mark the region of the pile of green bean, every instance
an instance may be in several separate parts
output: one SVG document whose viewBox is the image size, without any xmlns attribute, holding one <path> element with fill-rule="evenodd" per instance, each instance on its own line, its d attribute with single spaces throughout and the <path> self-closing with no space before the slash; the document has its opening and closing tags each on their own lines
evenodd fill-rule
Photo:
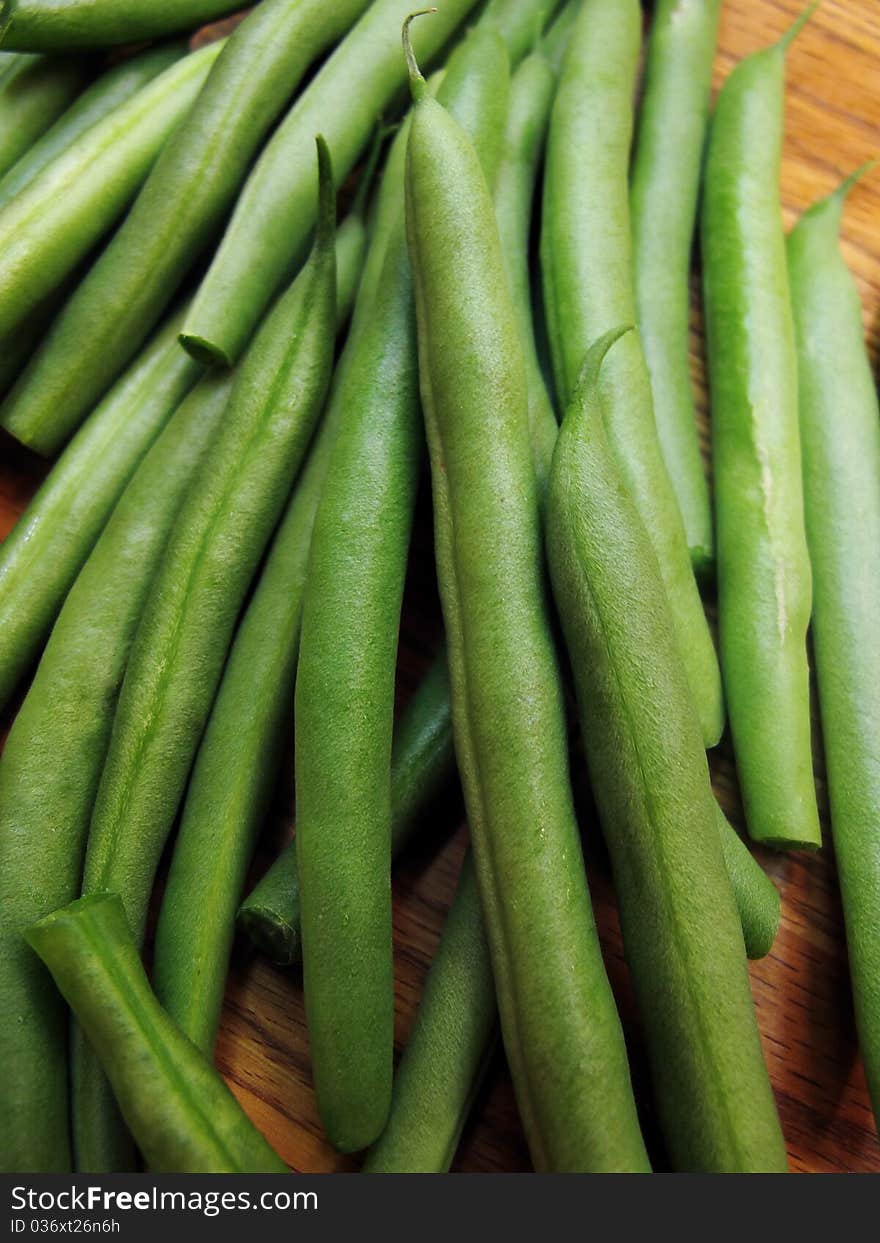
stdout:
<svg viewBox="0 0 880 1243">
<path fill-rule="evenodd" d="M 5 1172 L 283 1172 L 287 1169 L 212 1066 L 234 938 L 302 977 L 316 1105 L 329 1143 L 373 1172 L 447 1172 L 489 1066 L 503 1048 L 535 1170 L 548 1172 L 784 1172 L 788 1161 L 749 986 L 748 961 L 771 953 L 781 918 L 780 893 L 713 798 L 710 756 L 728 721 L 749 837 L 777 851 L 822 845 L 813 770 L 807 637 L 810 624 L 855 1007 L 869 1090 L 880 1119 L 880 687 L 880 419 L 856 292 L 837 245 L 844 201 L 870 169 L 851 175 L 784 237 L 779 197 L 786 55 L 815 8 L 732 70 L 709 113 L 722 0 L 656 0 L 646 35 L 639 0 L 445 0 L 415 15 L 410 0 L 260 0 L 220 38 L 186 41 L 239 0 L 4 0 L 0 17 L 0 434 L 55 462 L 0 551 L 0 709 L 15 711 L 0 763 L 0 1167 Z M 392 864 L 443 810 L 458 809 L 461 792 L 471 842 L 405 1050 L 395 1072 Z M 606 849 L 651 1082 L 637 1102 L 626 1040 L 593 917 L 571 766 L 585 768 Z M 419 489 L 429 489 L 444 640 L 397 722 L 398 649 Z M 711 396 L 713 488 L 700 454 L 688 355 L 691 254 L 698 225 Z M 296 835 L 253 886 L 259 836 L 292 770 Z M 700 595 L 718 592 L 718 650 Z M 170 842 L 167 883 L 153 889 Z"/>
</svg>

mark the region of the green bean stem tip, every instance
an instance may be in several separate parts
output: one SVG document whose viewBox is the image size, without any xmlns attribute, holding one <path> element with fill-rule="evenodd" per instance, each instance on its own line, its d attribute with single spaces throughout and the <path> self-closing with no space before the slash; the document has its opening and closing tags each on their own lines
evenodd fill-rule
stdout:
<svg viewBox="0 0 880 1243">
<path fill-rule="evenodd" d="M 803 29 L 811 19 L 822 0 L 813 0 L 795 21 L 778 42 L 777 46 L 784 55 Z"/>
<path fill-rule="evenodd" d="M 427 91 L 427 84 L 418 64 L 412 44 L 410 29 L 411 24 L 416 18 L 438 12 L 436 6 L 416 11 L 408 15 L 404 22 L 402 35 L 404 52 L 409 73 L 411 93 L 414 101 L 417 102 L 425 96 Z"/>
</svg>

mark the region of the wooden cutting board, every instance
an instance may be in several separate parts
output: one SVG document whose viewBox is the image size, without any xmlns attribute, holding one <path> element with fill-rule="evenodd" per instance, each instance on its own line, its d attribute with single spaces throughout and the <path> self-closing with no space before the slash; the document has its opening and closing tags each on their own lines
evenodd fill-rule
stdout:
<svg viewBox="0 0 880 1243">
<path fill-rule="evenodd" d="M 781 856 L 758 851 L 783 894 L 783 921 L 772 955 L 750 969 L 764 1047 L 794 1170 L 802 1171 L 880 1171 L 880 1155 L 857 1049 L 833 853 L 829 842 L 822 748 L 817 728 L 814 758 L 827 845 L 820 855 Z M 815 199 L 830 192 L 845 174 L 880 152 L 880 0 L 827 0 L 790 51 L 782 196 L 786 226 Z M 294 1170 L 309 1172 L 356 1169 L 356 1162 L 334 1153 L 323 1139 L 312 1092 L 299 974 L 274 968 L 238 944 L 235 951 L 216 1056 L 218 1064 L 243 1106 Z M 466 842 L 466 825 L 455 793 L 434 811 L 420 847 L 413 849 L 395 874 L 396 1035 L 399 1049 L 407 1039 L 425 973 L 440 932 Z M 645 1061 L 622 949 L 608 870 L 586 799 L 583 818 L 591 887 L 609 970 L 624 1020 L 646 1133 L 659 1169 L 663 1167 L 662 1147 L 652 1112 Z M 517 1171 L 531 1168 L 506 1067 L 499 1051 L 462 1140 L 454 1168 L 463 1171 Z M 403 704 L 436 647 L 441 629 L 432 565 L 429 497 L 422 495 L 400 644 L 399 696 Z M 853 191 L 845 213 L 842 247 L 862 294 L 866 334 L 876 363 L 880 333 L 880 175 L 879 171 Z M 802 10 L 804 0 L 726 0 L 715 67 L 716 90 L 739 58 L 777 38 Z M 46 471 L 44 465 L 5 438 L 0 441 L 0 538 L 7 534 Z M 252 875 L 258 876 L 291 831 L 292 790 L 288 771 Z M 743 824 L 729 740 L 711 755 L 715 789 L 733 822 Z M 708 450 L 703 334 L 695 279 L 692 345 L 693 376 L 700 396 L 700 431 Z M 572 766 L 582 785 L 582 763 L 575 747 Z M 12 712 L 0 724 L 5 733 Z"/>
</svg>

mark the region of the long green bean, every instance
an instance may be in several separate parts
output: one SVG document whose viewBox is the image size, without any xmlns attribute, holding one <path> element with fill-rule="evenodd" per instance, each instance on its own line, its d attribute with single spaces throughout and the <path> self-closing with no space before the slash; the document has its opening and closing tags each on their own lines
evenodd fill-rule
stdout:
<svg viewBox="0 0 880 1243">
<path fill-rule="evenodd" d="M 391 852 L 394 860 L 404 851 L 420 827 L 421 818 L 436 796 L 453 778 L 455 770 L 447 657 L 444 650 L 434 662 L 412 697 L 395 730 L 391 762 Z M 277 964 L 288 966 L 301 961 L 300 892 L 295 843 L 291 842 L 282 852 L 242 904 L 238 915 L 239 925 L 258 949 Z"/>
<path fill-rule="evenodd" d="M 551 580 L 574 676 L 584 746 L 619 903 L 624 945 L 643 1025 L 661 1123 L 674 1168 L 694 1172 L 784 1171 L 787 1167 L 784 1143 L 763 1056 L 749 983 L 742 930 L 721 846 L 700 726 L 684 672 L 664 588 L 648 534 L 623 480 L 606 432 L 608 391 L 600 382 L 601 367 L 622 338 L 620 328 L 605 335 L 589 352 L 562 424 L 548 486 L 546 533 Z M 650 652 L 650 671 L 645 674 L 645 654 Z"/>
<path fill-rule="evenodd" d="M 242 6 L 239 0 L 4 0 L 0 13 L 0 46 L 11 51 L 66 51 L 72 48 L 92 48 L 139 42 L 182 31 L 191 31 Z"/>
<path fill-rule="evenodd" d="M 28 942 L 43 960 L 89 1038 L 111 1082 L 123 1114 L 153 1173 L 286 1173 L 287 1167 L 254 1127 L 213 1066 L 166 1015 L 152 993 L 120 899 L 116 895 L 104 894 L 83 898 L 41 920 L 27 931 Z"/>
<path fill-rule="evenodd" d="M 391 1110 L 385 1130 L 367 1154 L 363 1173 L 447 1173 L 496 1041 L 497 1013 L 489 948 L 486 940 L 472 856 L 466 855 L 453 903 L 425 984 L 413 1027 L 395 1076 Z"/>
<path fill-rule="evenodd" d="M 237 617 L 250 583 L 282 511 L 322 407 L 332 365 L 336 308 L 334 236 L 335 206 L 330 159 L 326 145 L 319 139 L 321 209 L 312 258 L 267 319 L 236 377 L 223 425 L 183 506 L 132 647 L 91 824 L 82 892 L 119 892 L 136 938 L 142 941 L 151 887 L 217 688 Z M 114 1120 L 103 1108 L 100 1081 L 80 1037 L 75 1050 L 74 1132 L 78 1164 L 86 1169 L 113 1169 L 119 1137 Z"/>
<path fill-rule="evenodd" d="M 799 358 L 799 397 L 807 535 L 815 586 L 812 629 L 831 809 L 831 825 L 844 909 L 850 969 L 861 1052 L 876 1119 L 880 1120 L 880 898 L 880 768 L 877 761 L 880 672 L 880 424 L 876 386 L 864 344 L 861 302 L 839 248 L 838 236 L 845 197 L 854 181 L 850 178 L 839 190 L 807 211 L 788 237 L 788 258 Z"/>
<path fill-rule="evenodd" d="M 181 340 L 189 351 L 213 363 L 231 364 L 238 358 L 288 268 L 305 242 L 314 221 L 315 196 L 312 145 L 315 132 L 323 132 L 331 149 L 338 178 L 346 177 L 366 142 L 376 119 L 405 84 L 397 36 L 412 0 L 375 0 L 302 94 L 264 150 L 244 188 L 222 242 L 186 320 Z M 444 0 L 441 11 L 421 34 L 420 51 L 426 60 L 436 54 L 475 5 L 475 0 Z"/>
<path fill-rule="evenodd" d="M 708 484 L 696 433 L 696 414 L 689 365 L 689 276 L 704 142 L 706 134 L 713 59 L 722 0 L 704 0 L 682 4 L 680 0 L 660 0 L 655 7 L 648 45 L 645 81 L 631 180 L 633 259 L 638 326 L 650 374 L 657 431 L 666 467 L 679 504 L 695 573 L 702 582 L 713 576 L 714 534 Z"/>
<path fill-rule="evenodd" d="M 123 104 L 86 131 L 50 163 L 0 212 L 0 247 L 5 258 L 0 279 L 0 334 L 7 333 L 65 278 L 120 216 L 143 182 L 166 140 L 189 112 L 224 44 L 215 42 L 177 61 Z M 48 431 L 14 411 L 14 397 L 0 412 L 0 423 L 13 435 L 44 454 L 53 453 L 75 422 L 56 411 Z"/>
<path fill-rule="evenodd" d="M 64 603 L 29 692 L 15 720 L 0 759 L 0 1001 L 9 1020 L 0 1029 L 0 1055 L 8 1073 L 0 1132 L 4 1170 L 59 1171 L 70 1168 L 67 1054 L 67 1014 L 49 978 L 20 936 L 32 922 L 78 896 L 89 821 L 109 742 L 113 713 L 135 630 L 179 508 L 220 421 L 228 399 L 229 381 L 210 377 L 199 385 L 167 424 L 128 485 Z"/>
<path fill-rule="evenodd" d="M 415 108 L 408 149 L 407 222 L 416 293 L 421 383 L 432 469 L 438 573 L 449 647 L 455 736 L 496 983 L 504 1040 L 534 1162 L 542 1170 L 645 1170 L 649 1168 L 634 1105 L 623 1038 L 593 924 L 570 788 L 562 694 L 542 580 L 539 503 L 530 446 L 527 385 L 519 333 L 488 185 L 468 138 L 444 109 L 428 96 L 410 56 Z"/>
<path fill-rule="evenodd" d="M 57 119 L 77 96 L 93 75 L 94 67 L 90 59 L 78 57 L 66 59 L 33 55 L 22 55 L 15 58 L 0 82 L 0 175 L 5 174 L 28 149 Z"/>
<path fill-rule="evenodd" d="M 550 124 L 544 190 L 541 257 L 548 325 L 558 395 L 563 405 L 574 385 L 590 342 L 618 323 L 634 323 L 635 314 L 629 213 L 628 172 L 633 124 L 633 98 L 642 30 L 642 12 L 638 0 L 584 0 L 570 38 Z M 722 687 L 717 657 L 692 570 L 681 514 L 664 464 L 654 420 L 650 378 L 637 333 L 622 341 L 603 370 L 602 384 L 626 394 L 628 399 L 608 401 L 612 447 L 656 549 L 707 746 L 718 742 L 724 722 Z M 584 176 L 589 175 L 590 194 L 584 193 Z"/>
<path fill-rule="evenodd" d="M 28 428 L 76 427 L 139 348 L 173 298 L 183 278 L 219 228 L 264 137 L 301 80 L 309 65 L 351 25 L 368 0 L 263 0 L 230 37 L 186 121 L 166 144 L 134 205 L 112 241 L 57 318 L 6 406 L 6 417 L 25 433 Z M 319 112 L 310 125 L 303 161 L 308 201 L 301 207 L 309 219 L 304 238 L 314 220 L 312 145 L 325 120 Z M 286 262 L 273 258 L 279 286 L 285 282 Z M 286 202 L 281 209 L 281 231 L 285 236 L 291 216 Z M 364 119 L 365 140 L 376 121 L 372 114 Z"/>
<path fill-rule="evenodd" d="M 137 464 L 202 371 L 199 365 L 183 355 L 175 341 L 181 317 L 175 314 L 158 333 L 126 375 L 116 385 L 70 443 L 0 548 L 0 705 L 4 704 L 34 661 L 53 624 L 66 595 Z"/>
<path fill-rule="evenodd" d="M 797 357 L 779 198 L 786 51 L 809 12 L 780 43 L 749 56 L 734 69 L 723 86 L 711 124 L 702 213 L 703 275 L 710 378 L 716 517 L 720 647 L 735 756 L 748 830 L 753 839 L 780 848 L 819 847 L 821 836 L 812 766 L 807 635 L 813 589 L 804 518 L 797 394 Z"/>
<path fill-rule="evenodd" d="M 217 1032 L 238 903 L 250 859 L 278 773 L 288 717 L 291 712 L 311 514 L 310 464 L 306 466 L 293 492 L 244 615 L 238 627 L 193 769 L 159 917 L 153 952 L 153 984 L 160 1001 L 188 1037 L 207 1055 L 211 1052 Z M 337 235 L 337 317 L 340 324 L 348 319 L 361 269 L 365 239 L 360 213 L 350 214 Z"/>
<path fill-rule="evenodd" d="M 85 132 L 125 103 L 155 77 L 169 67 L 185 53 L 186 45 L 182 42 L 161 45 L 126 60 L 103 73 L 59 118 L 0 179 L 0 209 L 33 180 L 35 176 Z"/>
</svg>

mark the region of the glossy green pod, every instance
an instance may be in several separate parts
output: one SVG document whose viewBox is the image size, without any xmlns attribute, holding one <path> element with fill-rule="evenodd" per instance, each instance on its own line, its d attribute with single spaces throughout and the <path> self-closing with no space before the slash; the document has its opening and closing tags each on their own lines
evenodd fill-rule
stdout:
<svg viewBox="0 0 880 1243">
<path fill-rule="evenodd" d="M 549 335 L 559 400 L 563 405 L 575 384 L 589 343 L 617 324 L 635 322 L 634 284 L 629 213 L 628 173 L 633 123 L 633 99 L 642 33 L 642 12 L 638 0 L 584 0 L 569 40 L 550 125 L 544 186 L 541 261 Z M 707 747 L 719 741 L 724 721 L 722 686 L 717 657 L 693 574 L 681 515 L 663 460 L 654 419 L 650 377 L 637 333 L 624 339 L 603 371 L 603 383 L 609 390 L 609 435 L 627 485 L 634 496 L 658 557 Z M 584 192 L 585 178 L 589 178 L 590 194 Z"/>
<path fill-rule="evenodd" d="M 0 208 L 4 207 L 50 163 L 86 131 L 130 100 L 132 96 L 181 57 L 186 52 L 186 45 L 181 41 L 157 46 L 111 67 L 85 90 L 59 118 L 0 179 Z"/>
<path fill-rule="evenodd" d="M 701 731 L 683 668 L 664 587 L 648 535 L 616 462 L 607 432 L 609 390 L 599 382 L 603 363 L 625 339 L 617 328 L 591 347 L 564 419 L 553 458 L 546 510 L 546 540 L 552 586 L 574 675 L 585 751 L 618 899 L 625 951 L 644 1029 L 661 1124 L 674 1168 L 694 1172 L 767 1172 L 787 1169 L 785 1148 L 764 1059 L 750 989 L 742 931 L 722 851 Z"/>
<path fill-rule="evenodd" d="M 202 374 L 202 367 L 182 355 L 175 342 L 181 315 L 174 315 L 74 436 L 0 548 L 0 705 L 4 704 L 36 659 L 69 590 L 135 468 L 182 399 Z"/>
<path fill-rule="evenodd" d="M 5 256 L 0 280 L 0 335 L 9 332 L 71 273 L 119 217 L 147 174 L 164 142 L 187 114 L 223 45 L 213 44 L 178 61 L 142 89 L 126 103 L 92 127 L 39 173 L 0 213 L 0 248 Z M 56 451 L 78 424 L 77 412 L 64 409 L 47 410 L 44 420 L 31 418 L 19 406 L 16 388 L 0 409 L 0 425 L 29 447 L 48 456 Z"/>
<path fill-rule="evenodd" d="M 315 521 L 309 557 L 296 688 L 296 851 L 301 894 L 302 949 L 306 1012 L 318 1108 L 329 1140 L 345 1152 L 366 1148 L 382 1130 L 390 1107 L 393 1058 L 393 978 L 391 928 L 391 751 L 400 613 L 424 438 L 419 398 L 415 308 L 404 221 L 402 185 L 399 181 L 397 221 L 385 246 L 385 260 L 374 291 L 369 323 L 363 329 L 344 379 L 343 408 Z M 497 166 L 509 96 L 509 55 L 500 34 L 477 28 L 452 56 L 438 94 L 473 138 L 490 177 Z"/>
<path fill-rule="evenodd" d="M 276 782 L 292 701 L 312 507 L 308 465 L 296 486 L 272 542 L 251 599 L 238 626 L 190 779 L 158 920 L 152 958 L 152 981 L 159 1000 L 183 1032 L 206 1054 L 211 1054 L 218 1028 L 238 905 L 251 856 Z M 362 265 L 366 232 L 360 214 L 349 215 L 337 234 L 337 317 L 340 324 L 347 322 Z"/>
<path fill-rule="evenodd" d="M 543 497 L 558 429 L 557 419 L 538 357 L 532 314 L 531 276 L 529 258 L 536 181 L 557 84 L 557 76 L 542 49 L 527 57 L 512 77 L 510 106 L 504 137 L 504 148 L 493 195 L 498 226 L 521 336 L 529 394 L 529 417 L 534 460 L 540 492 Z"/>
<path fill-rule="evenodd" d="M 720 93 L 710 130 L 701 225 L 705 311 L 709 357 L 716 519 L 720 650 L 737 769 L 749 834 L 757 841 L 780 848 L 819 847 L 821 836 L 812 768 L 807 633 L 811 608 L 811 573 L 805 531 L 797 400 L 797 360 L 779 196 L 786 49 L 798 26 L 782 42 L 749 56 L 734 69 Z"/>
<path fill-rule="evenodd" d="M 51 326 L 49 333 L 3 408 L 5 418 L 21 430 L 39 427 L 53 444 L 78 425 L 139 348 L 177 292 L 183 278 L 216 235 L 265 136 L 313 61 L 351 25 L 367 0 L 263 0 L 230 36 L 184 125 L 169 140 L 121 227 Z M 307 136 L 308 195 L 313 191 L 313 142 L 323 123 L 319 116 Z M 285 259 L 274 256 L 279 287 L 290 279 Z M 312 226 L 315 210 L 310 198 L 304 209 Z M 368 134 L 376 122 L 372 115 L 366 124 Z"/>
<path fill-rule="evenodd" d="M 660 0 L 655 7 L 648 42 L 644 85 L 632 171 L 630 194 L 637 322 L 651 380 L 655 421 L 666 468 L 679 505 L 695 574 L 702 583 L 711 579 L 714 571 L 714 529 L 708 482 L 699 446 L 689 358 L 690 272 L 704 144 L 707 128 L 712 69 L 722 0 Z"/>
<path fill-rule="evenodd" d="M 593 923 L 570 787 L 562 691 L 542 579 L 539 504 L 530 446 L 527 384 L 520 337 L 488 186 L 468 137 L 442 107 L 428 96 L 413 68 L 414 112 L 407 154 L 407 225 L 416 292 L 421 390 L 432 466 L 438 575 L 449 646 L 455 738 L 499 1000 L 503 1035 L 533 1159 L 539 1170 L 647 1170 L 649 1166 L 634 1106 L 623 1037 Z"/>
<path fill-rule="evenodd" d="M 4 0 L 0 12 L 0 46 L 11 51 L 66 51 L 73 48 L 92 48 L 140 42 L 183 31 L 191 31 L 241 7 L 239 0 Z"/>
<path fill-rule="evenodd" d="M 30 147 L 59 117 L 87 84 L 95 70 L 90 60 L 79 57 L 66 59 L 33 55 L 16 56 L 0 81 L 0 175 L 4 174 L 27 152 Z"/>
<path fill-rule="evenodd" d="M 405 73 L 400 63 L 398 33 L 412 0 L 375 0 L 306 88 L 263 151 L 247 181 L 218 250 L 187 317 L 182 337 L 185 347 L 203 359 L 226 365 L 237 360 L 289 267 L 301 249 L 314 223 L 315 186 L 312 145 L 316 131 L 325 134 L 340 181 L 346 177 L 366 144 L 376 120 L 405 86 Z M 436 55 L 475 5 L 475 0 L 444 0 L 441 10 L 420 34 L 419 50 L 426 60 Z"/>
<path fill-rule="evenodd" d="M 131 650 L 91 824 L 82 892 L 119 892 L 136 938 L 142 941 L 153 878 L 218 687 L 239 610 L 281 513 L 323 406 L 333 360 L 336 307 L 334 235 L 335 199 L 328 149 L 319 138 L 321 209 L 311 260 L 268 317 L 237 374 L 222 427 L 182 507 Z M 88 1170 L 113 1168 L 120 1135 L 103 1102 L 94 1062 L 80 1038 L 74 1056 L 74 1133 L 78 1165 Z"/>
<path fill-rule="evenodd" d="M 288 1169 L 249 1120 L 211 1062 L 180 1032 L 153 995 L 120 899 L 112 893 L 82 898 L 46 917 L 27 931 L 27 942 L 42 959 L 85 1032 L 109 1078 L 123 1114 L 152 1173 L 285 1173 Z"/>
<path fill-rule="evenodd" d="M 880 424 L 876 386 L 865 347 L 861 302 L 837 242 L 841 215 L 852 178 L 835 193 L 806 212 L 788 237 L 788 260 L 798 348 L 800 420 L 807 536 L 814 583 L 812 631 L 831 811 L 831 826 L 845 918 L 850 972 L 861 1052 L 876 1119 L 880 1119 L 880 828 L 880 774 L 875 743 L 880 729 Z"/>
<path fill-rule="evenodd" d="M 452 731 L 448 666 L 445 649 L 431 666 L 395 727 L 391 764 L 391 853 L 394 861 L 417 834 L 422 816 L 455 775 L 455 761 Z M 288 844 L 241 905 L 237 922 L 258 950 L 278 965 L 291 966 L 301 961 L 300 896 L 295 841 Z"/>
<path fill-rule="evenodd" d="M 489 949 L 485 933 L 472 855 L 466 855 L 456 891 L 425 985 L 412 1029 L 395 1076 L 391 1110 L 385 1130 L 367 1154 L 362 1173 L 447 1173 L 496 1042 L 497 1010 Z"/>
<path fill-rule="evenodd" d="M 20 935 L 31 923 L 78 896 L 91 813 L 110 738 L 113 714 L 134 634 L 181 503 L 218 428 L 228 400 L 229 380 L 208 378 L 187 398 L 162 432 L 133 476 L 65 601 L 33 681 L 0 756 L 0 1002 L 10 1020 L 0 1028 L 0 1056 L 9 1071 L 0 1124 L 3 1169 L 25 1171 L 59 1171 L 71 1168 L 69 1136 L 67 1013 L 53 984 Z M 71 470 L 65 483 L 71 488 L 76 475 Z M 43 555 L 50 558 L 54 545 L 49 543 Z"/>
</svg>

